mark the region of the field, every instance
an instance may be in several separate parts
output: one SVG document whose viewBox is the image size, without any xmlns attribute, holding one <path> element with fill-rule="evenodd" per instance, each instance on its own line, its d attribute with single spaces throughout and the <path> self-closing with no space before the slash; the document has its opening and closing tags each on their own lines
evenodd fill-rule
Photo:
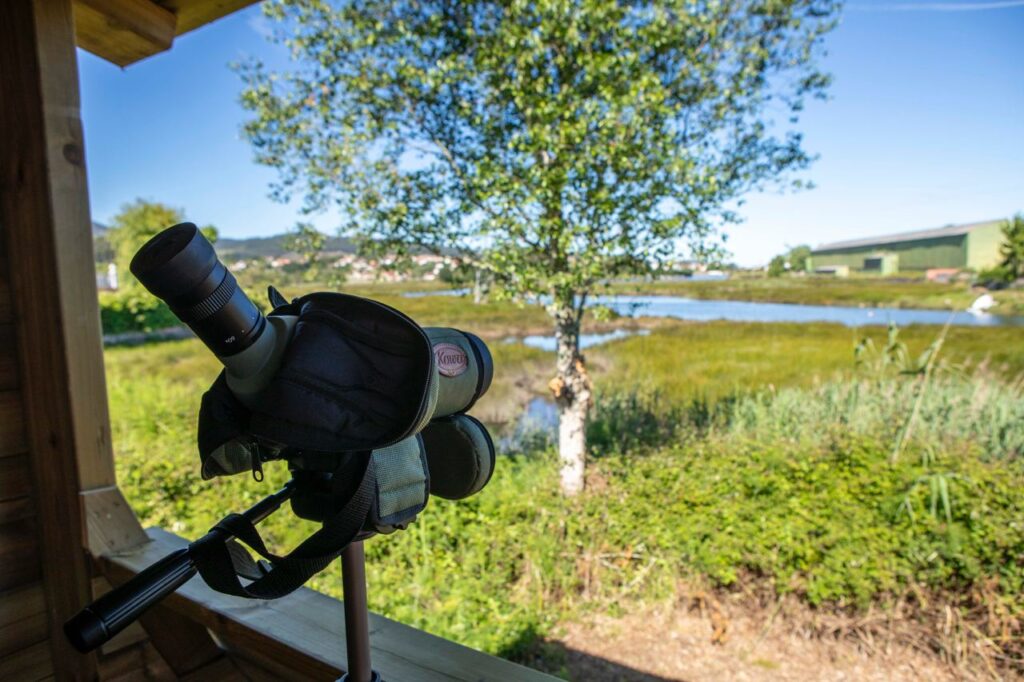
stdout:
<svg viewBox="0 0 1024 682">
<path fill-rule="evenodd" d="M 553 643 L 575 624 L 597 615 L 613 619 L 706 595 L 703 603 L 742 594 L 751 605 L 794 600 L 801 608 L 854 621 L 876 609 L 902 613 L 900 624 L 927 634 L 923 647 L 955 664 L 969 665 L 976 650 L 958 651 L 958 638 L 983 643 L 991 664 L 1010 671 L 1021 653 L 1018 634 L 1024 612 L 1024 505 L 1019 492 L 1024 482 L 1023 344 L 1020 329 L 952 329 L 927 384 L 913 362 L 937 338 L 938 328 L 914 327 L 899 331 L 907 359 L 885 363 L 886 330 L 871 329 L 872 348 L 855 365 L 854 348 L 864 334 L 838 325 L 687 323 L 647 320 L 618 323 L 647 326 L 651 333 L 596 347 L 587 352 L 598 395 L 590 430 L 593 458 L 586 495 L 568 502 L 557 494 L 556 462 L 546 432 L 518 434 L 485 492 L 461 503 L 434 500 L 409 531 L 367 543 L 371 609 L 446 637 L 559 673 L 579 673 Z M 193 438 L 200 395 L 217 374 L 218 363 L 194 340 L 106 350 L 106 358 L 119 481 L 142 520 L 194 538 L 225 513 L 249 505 L 285 480 L 283 466 L 271 467 L 262 485 L 245 476 L 202 482 Z M 550 354 L 504 340 L 544 329 L 543 311 L 504 304 L 476 305 L 450 296 L 401 299 L 386 291 L 385 298 L 426 324 L 450 324 L 481 332 L 490 342 L 497 365 L 495 385 L 475 411 L 496 428 L 510 430 L 526 401 L 543 393 L 554 360 Z M 292 546 L 313 528 L 283 514 L 265 523 L 268 538 L 282 548 Z M 340 576 L 335 567 L 314 579 L 315 588 L 340 596 Z M 928 625 L 948 609 L 958 625 L 944 634 Z"/>
</svg>

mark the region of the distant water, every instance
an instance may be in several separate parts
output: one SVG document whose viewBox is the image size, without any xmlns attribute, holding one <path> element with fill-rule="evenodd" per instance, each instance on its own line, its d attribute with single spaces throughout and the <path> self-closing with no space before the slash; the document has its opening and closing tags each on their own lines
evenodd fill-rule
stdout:
<svg viewBox="0 0 1024 682">
<path fill-rule="evenodd" d="M 648 329 L 634 330 L 617 329 L 611 332 L 596 334 L 581 334 L 580 339 L 580 348 L 584 349 L 610 341 L 637 335 L 644 336 L 650 333 Z M 554 336 L 544 335 L 530 335 L 523 337 L 510 336 L 505 339 L 505 343 L 521 343 L 527 346 L 546 351 L 556 351 L 556 341 Z"/>
<path fill-rule="evenodd" d="M 467 288 L 459 288 L 457 289 L 427 290 L 423 291 L 411 291 L 402 293 L 401 296 L 405 298 L 419 298 L 435 296 L 463 296 L 469 294 L 471 290 Z"/>
<path fill-rule="evenodd" d="M 721 320 L 755 322 L 793 322 L 797 323 L 826 322 L 838 323 L 851 327 L 886 325 L 893 322 L 901 326 L 916 324 L 943 325 L 952 317 L 952 326 L 1024 326 L 1024 317 L 962 311 L 951 312 L 935 310 L 805 305 L 721 300 L 702 300 L 671 296 L 606 296 L 596 298 L 594 303 L 608 307 L 621 315 L 634 316 L 667 317 L 695 321 Z"/>
<path fill-rule="evenodd" d="M 978 312 L 868 307 L 830 306 L 722 300 L 704 300 L 673 296 L 642 295 L 638 296 L 614 295 L 593 298 L 593 304 L 605 306 L 624 316 L 664 317 L 695 321 L 791 322 L 796 323 L 829 322 L 842 324 L 851 327 L 887 325 L 891 322 L 904 326 L 913 324 L 944 325 L 952 314 L 952 326 L 991 327 L 1003 326 L 1024 327 L 1024 316 L 1012 316 Z M 531 336 L 524 340 L 525 344 L 548 350 L 554 350 L 554 341 L 549 337 Z M 405 293 L 407 297 L 465 295 L 469 290 L 454 290 Z M 597 334 L 580 337 L 583 345 L 594 345 L 621 337 Z"/>
</svg>

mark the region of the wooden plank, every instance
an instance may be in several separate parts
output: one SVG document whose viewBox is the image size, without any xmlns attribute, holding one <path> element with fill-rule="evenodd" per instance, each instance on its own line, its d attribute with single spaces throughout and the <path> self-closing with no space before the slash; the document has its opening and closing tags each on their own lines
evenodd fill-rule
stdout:
<svg viewBox="0 0 1024 682">
<path fill-rule="evenodd" d="M 74 452 L 83 491 L 116 484 L 104 365 L 92 244 L 92 219 L 90 214 L 75 51 L 69 0 L 54 2 L 35 0 L 39 58 L 43 106 L 42 119 L 25 121 L 19 126 L 45 130 L 45 175 L 14 184 L 28 194 L 41 180 L 48 188 L 48 200 L 37 206 L 38 197 L 26 196 L 22 206 L 15 207 L 16 228 L 7 228 L 7 254 L 10 259 L 15 311 L 21 321 L 19 343 L 23 369 L 35 359 L 62 360 L 62 367 L 53 370 L 63 381 L 52 386 L 22 372 L 22 386 L 33 386 L 32 394 L 69 401 L 75 440 L 63 452 Z M 26 358 L 26 335 L 37 348 Z M 31 421 L 36 412 L 26 399 L 26 412 Z M 19 150 L 23 155 L 38 154 L 39 150 Z"/>
<path fill-rule="evenodd" d="M 22 497 L 14 499 L 0 501 L 0 525 L 19 520 L 28 518 L 34 515 L 35 511 L 34 505 L 30 497 Z"/>
<path fill-rule="evenodd" d="M 121 67 L 171 48 L 175 34 L 176 20 L 174 13 L 149 0 L 74 0 L 73 5 L 75 28 L 75 36 L 78 46 Z"/>
<path fill-rule="evenodd" d="M 45 640 L 4 657 L 0 658 L 0 680 L 25 681 L 33 681 L 40 680 L 55 674 L 55 667 L 51 658 L 49 644 Z"/>
<path fill-rule="evenodd" d="M 14 326 L 8 323 L 0 323 L 0 391 L 5 391 L 16 388 L 18 384 L 17 357 L 17 347 Z M 0 260 L 0 266 L 6 276 L 6 264 Z M 0 297 L 4 296 L 2 290 L 0 290 Z M 0 319 L 2 319 L 2 312 L 0 312 Z"/>
<path fill-rule="evenodd" d="M 254 646 L 250 637 L 240 636 L 236 633 L 222 631 L 217 633 L 218 639 L 233 660 L 255 680 L 265 679 L 274 681 L 285 679 L 295 682 L 318 682 L 322 680 L 337 679 L 343 672 L 339 669 L 302 656 L 293 655 L 289 657 L 286 648 L 275 647 L 270 649 L 266 647 Z M 261 670 L 264 674 L 253 677 L 251 669 Z"/>
<path fill-rule="evenodd" d="M 242 599 L 214 592 L 198 579 L 193 579 L 165 601 L 168 607 L 208 627 L 233 650 L 253 653 L 256 661 L 268 659 L 284 663 L 299 676 L 321 679 L 336 677 L 345 667 L 344 615 L 341 602 L 311 590 L 303 588 L 281 599 L 265 602 Z M 456 644 L 372 613 L 370 623 L 374 667 L 388 680 L 418 680 L 511 681 L 552 680 L 549 676 Z M 132 553 L 104 558 L 102 563 L 112 582 L 126 579 L 168 553 L 187 545 L 187 541 L 161 529 L 146 530 L 153 542 Z"/>
<path fill-rule="evenodd" d="M 4 241 L 1 237 L 0 239 L 0 324 L 6 324 L 10 323 L 13 317 L 13 304 L 9 281 L 8 263 Z M 0 233 L 4 228 L 0 223 Z"/>
<path fill-rule="evenodd" d="M 21 391 L 15 390 L 0 391 L 0 457 L 26 452 L 27 448 L 26 428 Z"/>
<path fill-rule="evenodd" d="M 31 469 L 28 456 L 23 454 L 0 458 L 0 500 L 4 501 L 23 498 L 32 492 Z"/>
<path fill-rule="evenodd" d="M 25 418 L 40 539 L 39 546 L 50 631 L 49 646 L 56 676 L 62 679 L 95 679 L 95 656 L 78 654 L 64 638 L 60 625 L 89 599 L 89 572 L 84 547 L 84 522 L 78 500 L 80 468 L 112 485 L 113 476 L 92 249 L 91 224 L 85 174 L 73 23 L 70 0 L 8 0 L 0 4 L 0 129 L 0 223 L 3 227 L 18 336 L 19 370 L 23 391 Z"/>
<path fill-rule="evenodd" d="M 259 0 L 124 0 L 74 0 L 74 10 L 77 44 L 84 49 L 119 66 L 126 66 L 169 49 L 175 36 L 184 34 L 258 2 Z"/>
<path fill-rule="evenodd" d="M 42 573 L 40 562 L 40 551 L 35 519 L 29 518 L 5 524 L 0 527 L 0 592 L 40 580 Z"/>
<path fill-rule="evenodd" d="M 44 592 L 41 583 L 35 582 L 0 595 L 0 658 L 45 640 L 48 633 Z"/>
<path fill-rule="evenodd" d="M 118 487 L 112 486 L 83 492 L 81 496 L 87 527 L 88 549 L 93 556 L 121 552 L 135 548 L 149 541 L 137 518 Z"/>
<path fill-rule="evenodd" d="M 232 660 L 222 653 L 218 659 L 186 675 L 180 677 L 181 682 L 248 682 L 248 678 Z"/>
<path fill-rule="evenodd" d="M 148 641 L 121 650 L 109 656 L 104 656 L 100 658 L 98 669 L 99 674 L 98 678 L 106 682 L 134 682 L 138 680 L 163 681 L 171 681 L 179 679 Z"/>
<path fill-rule="evenodd" d="M 158 0 L 160 5 L 175 13 L 177 17 L 177 35 L 181 35 L 219 19 L 227 15 L 259 2 L 259 0 Z"/>
<path fill-rule="evenodd" d="M 307 678 L 300 678 L 290 669 L 279 663 L 274 663 L 269 666 L 251 660 L 243 655 L 231 655 L 232 659 L 249 682 L 279 682 L 283 679 L 289 679 L 295 682 L 305 682 Z"/>
<path fill-rule="evenodd" d="M 220 659 L 226 658 L 224 652 L 213 639 L 205 627 L 164 606 L 158 605 L 143 615 L 140 620 L 153 645 L 176 674 L 182 676 L 192 673 Z"/>
</svg>

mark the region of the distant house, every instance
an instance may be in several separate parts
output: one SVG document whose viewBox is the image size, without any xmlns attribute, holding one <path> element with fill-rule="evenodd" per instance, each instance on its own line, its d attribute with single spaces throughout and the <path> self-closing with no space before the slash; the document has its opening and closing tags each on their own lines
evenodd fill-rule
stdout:
<svg viewBox="0 0 1024 682">
<path fill-rule="evenodd" d="M 807 264 L 809 271 L 845 265 L 852 270 L 888 274 L 899 271 L 923 271 L 936 268 L 981 270 L 999 264 L 999 250 L 1002 240 L 1001 225 L 1003 221 L 996 220 L 915 231 L 878 237 L 843 241 L 822 245 L 813 250 Z"/>
</svg>

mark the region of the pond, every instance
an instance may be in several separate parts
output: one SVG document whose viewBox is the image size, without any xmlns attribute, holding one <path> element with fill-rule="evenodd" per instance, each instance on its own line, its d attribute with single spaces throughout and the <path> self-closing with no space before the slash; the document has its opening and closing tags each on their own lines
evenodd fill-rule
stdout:
<svg viewBox="0 0 1024 682">
<path fill-rule="evenodd" d="M 885 308 L 806 305 L 722 300 L 700 300 L 674 296 L 606 296 L 595 298 L 595 304 L 605 306 L 621 315 L 628 316 L 666 317 L 695 321 L 722 320 L 752 322 L 793 322 L 797 323 L 826 322 L 837 323 L 852 327 L 886 325 L 893 322 L 901 326 L 916 324 L 943 325 L 952 317 L 951 324 L 955 326 L 1024 326 L 1024 316 L 1004 316 L 980 312 Z"/>
<path fill-rule="evenodd" d="M 1024 316 L 1012 316 L 966 310 L 954 311 L 900 308 L 833 306 L 723 300 L 704 300 L 675 296 L 640 295 L 636 296 L 616 295 L 595 297 L 593 304 L 605 306 L 621 315 L 628 316 L 666 317 L 694 321 L 791 322 L 797 323 L 830 322 L 852 327 L 869 326 L 887 326 L 891 321 L 901 326 L 915 324 L 943 325 L 951 318 L 952 326 L 1005 326 L 1024 327 Z M 442 291 L 408 292 L 402 295 L 408 297 L 443 296 L 460 296 L 468 293 L 467 288 Z M 546 337 L 532 336 L 522 340 L 526 344 L 546 350 L 554 350 L 554 341 Z M 586 345 L 595 345 L 618 337 L 602 335 L 587 335 Z"/>
<path fill-rule="evenodd" d="M 632 330 L 617 329 L 608 333 L 580 334 L 580 348 L 585 349 L 607 342 L 636 335 L 644 336 L 650 333 L 648 329 Z M 521 343 L 526 346 L 552 352 L 556 350 L 556 341 L 553 335 L 530 335 L 523 337 L 511 336 L 504 339 L 504 343 Z"/>
</svg>

